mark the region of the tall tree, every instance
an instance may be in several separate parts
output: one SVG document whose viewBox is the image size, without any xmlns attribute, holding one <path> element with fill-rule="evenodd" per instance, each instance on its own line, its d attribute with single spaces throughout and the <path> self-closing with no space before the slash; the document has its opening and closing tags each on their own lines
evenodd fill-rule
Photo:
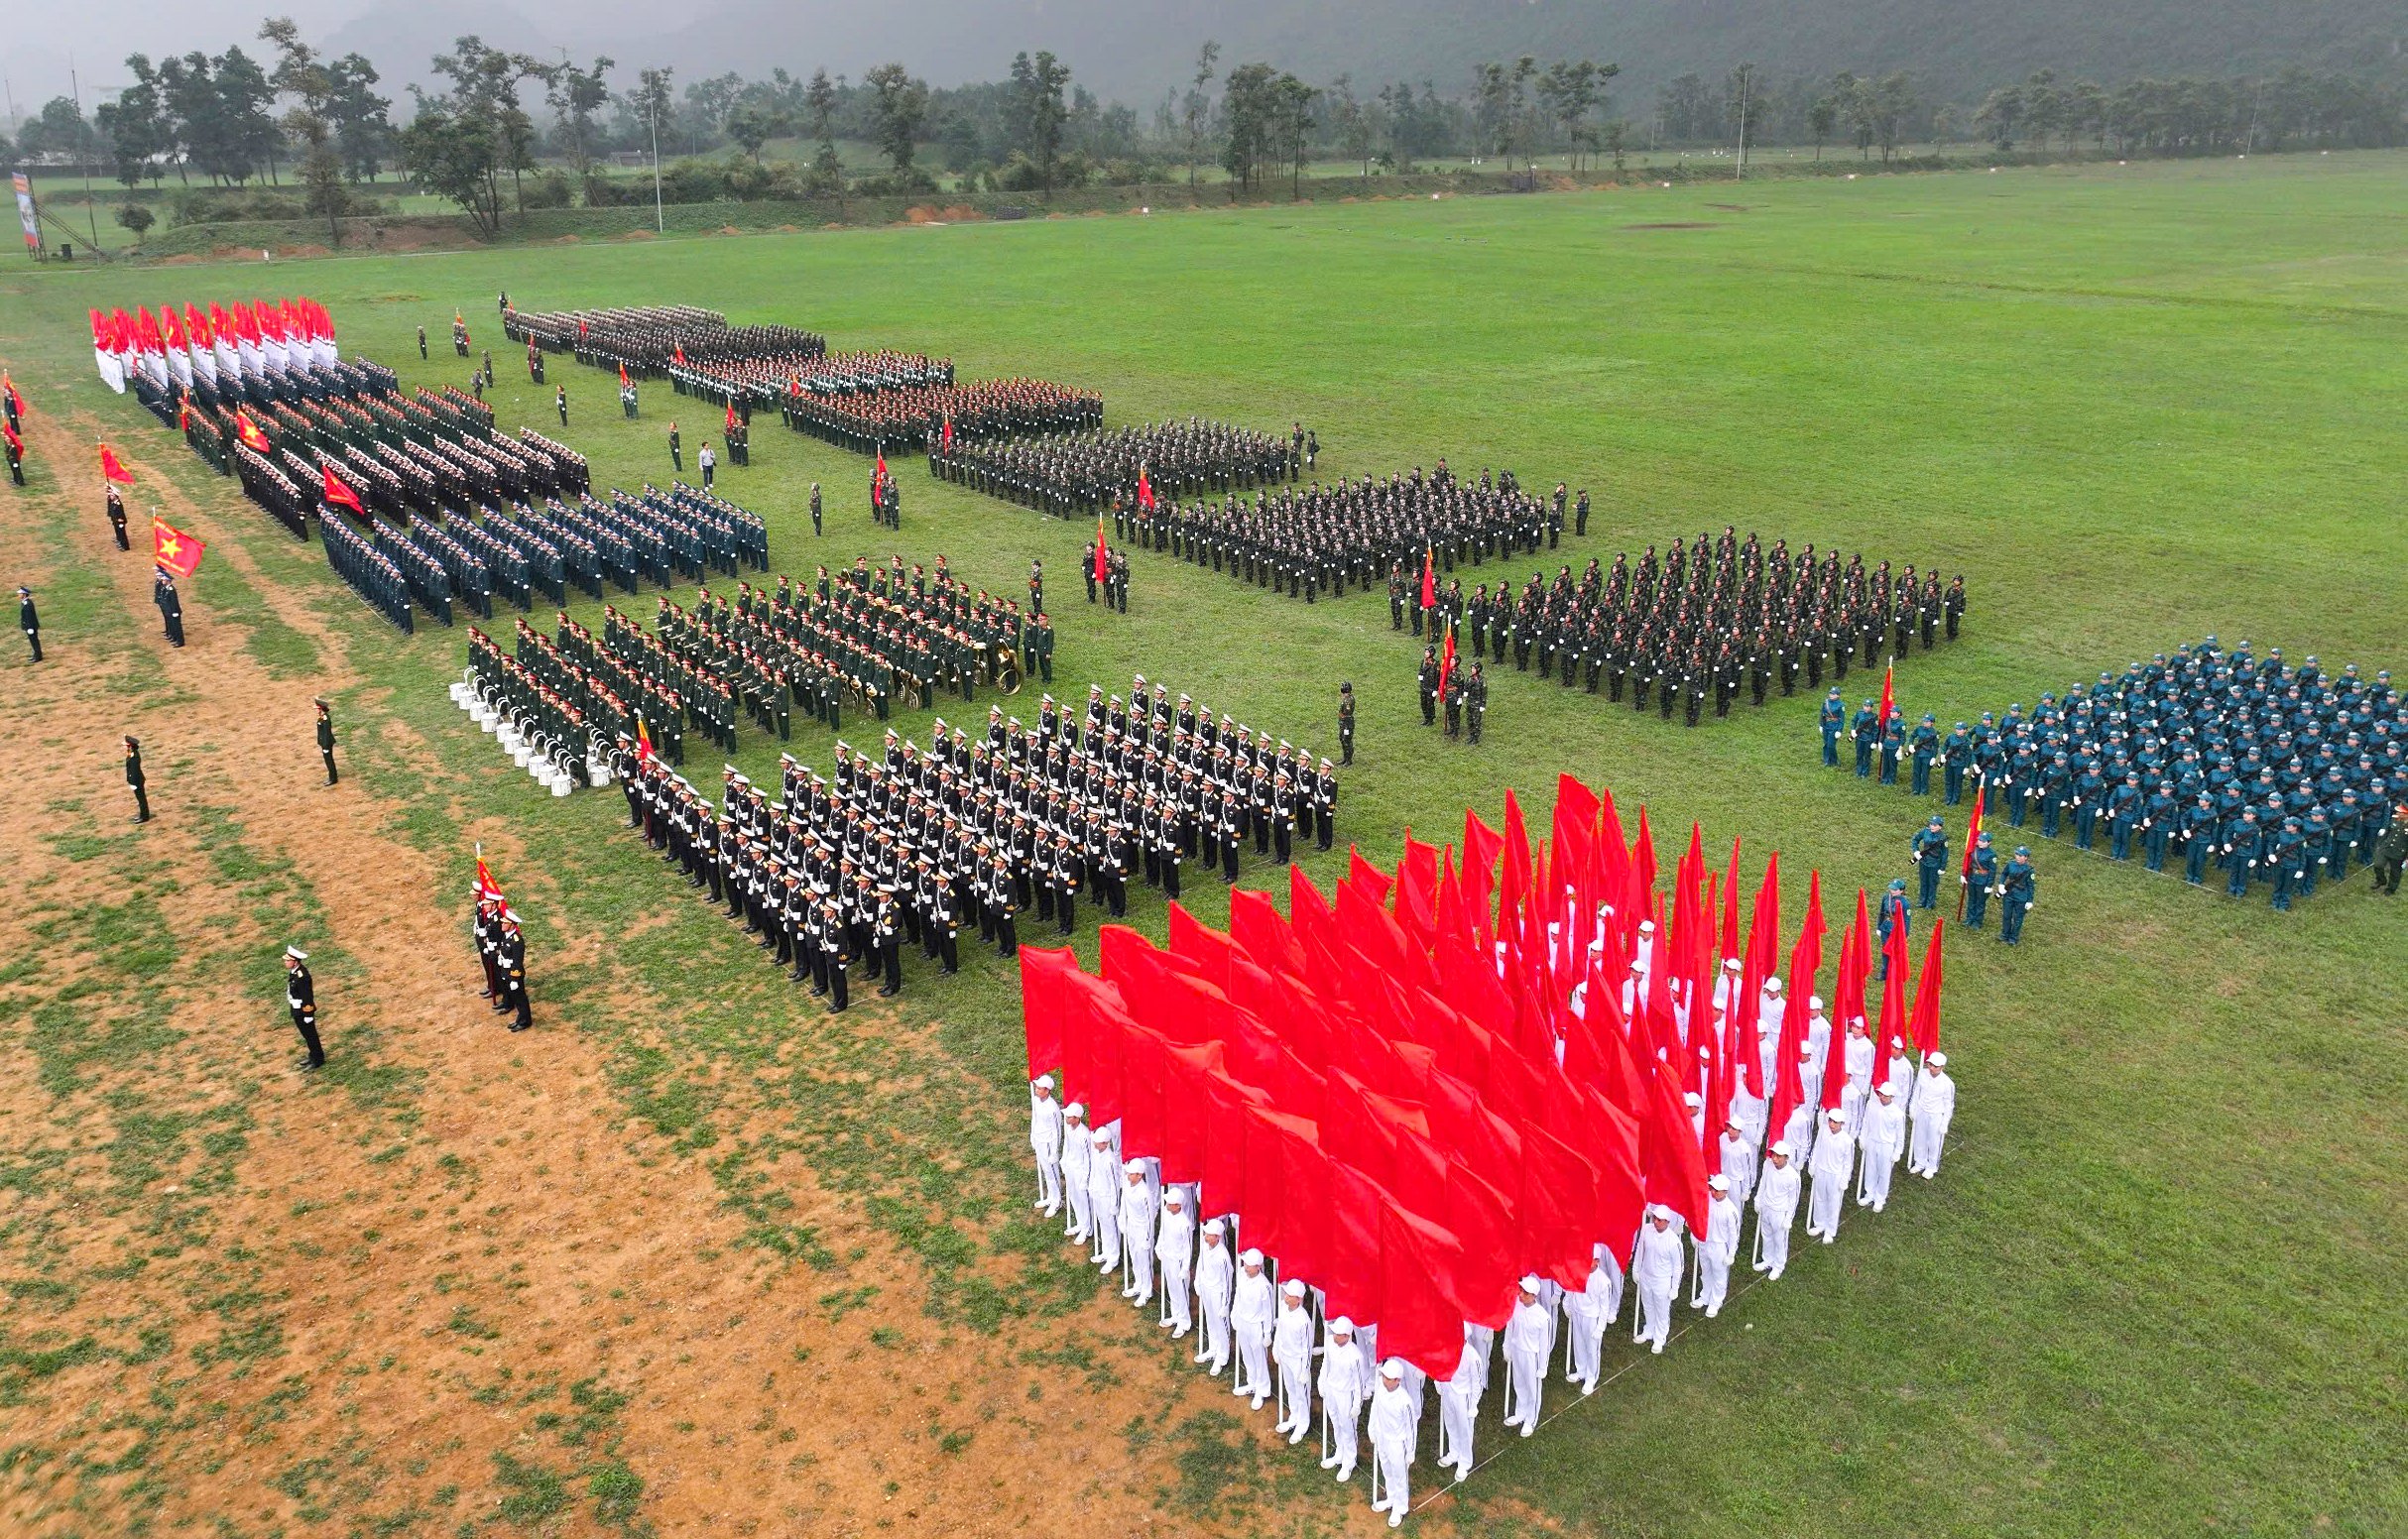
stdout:
<svg viewBox="0 0 2408 1539">
<path fill-rule="evenodd" d="M 1217 42 L 1208 40 L 1201 47 L 1190 86 L 1182 100 L 1182 116 L 1186 132 L 1188 181 L 1191 188 L 1197 185 L 1199 165 L 1206 127 L 1210 120 L 1212 101 L 1209 89 L 1221 50 Z"/>
<path fill-rule="evenodd" d="M 275 154 L 281 137 L 271 110 L 276 92 L 266 73 L 236 45 L 212 61 L 210 72 L 217 96 L 221 151 L 226 174 L 239 182 L 251 177 L 265 164 L 272 181 L 276 179 Z"/>
<path fill-rule="evenodd" d="M 841 194 L 844 188 L 842 164 L 835 146 L 834 121 L 840 102 L 839 90 L 823 66 L 815 70 L 804 90 L 804 97 L 814 140 L 818 146 L 807 180 L 814 191 Z"/>
<path fill-rule="evenodd" d="M 928 110 L 929 94 L 926 82 L 912 77 L 901 62 L 890 62 L 873 68 L 864 78 L 872 94 L 872 111 L 876 137 L 882 152 L 888 156 L 898 179 L 907 179 L 911 174 L 916 142 Z"/>
<path fill-rule="evenodd" d="M 138 185 L 146 172 L 156 179 L 160 174 L 159 158 L 168 151 L 164 131 L 164 106 L 158 76 L 146 55 L 130 55 L 125 63 L 135 77 L 134 83 L 122 89 L 116 102 L 99 104 L 93 114 L 96 127 L 114 149 L 117 178 L 129 189 Z"/>
<path fill-rule="evenodd" d="M 1353 94 L 1349 74 L 1341 73 L 1333 80 L 1329 89 L 1332 123 L 1336 132 L 1338 147 L 1347 159 L 1360 165 L 1362 178 L 1368 179 L 1376 134 L 1371 110 Z"/>
<path fill-rule="evenodd" d="M 1048 51 L 1040 51 L 1032 57 L 1023 51 L 1015 57 L 1011 68 L 1011 111 L 1023 146 L 1038 173 L 1040 186 L 1048 195 L 1054 183 L 1054 167 L 1068 114 L 1063 93 L 1072 72 Z"/>
<path fill-rule="evenodd" d="M 301 40 L 298 26 L 291 18 L 272 18 L 263 23 L 258 36 L 276 51 L 278 61 L 271 81 L 278 90 L 294 100 L 282 119 L 284 130 L 301 152 L 297 174 L 304 189 L 305 207 L 328 220 L 330 245 L 340 247 L 340 218 L 348 209 L 348 197 L 330 114 L 335 89 L 333 79 L 314 49 Z"/>
<path fill-rule="evenodd" d="M 333 88 L 327 115 L 336 135 L 345 173 L 351 181 L 372 180 L 380 173 L 394 136 L 389 114 L 391 99 L 374 92 L 381 77 L 369 59 L 354 51 L 326 65 Z"/>
<path fill-rule="evenodd" d="M 1537 68 L 1535 57 L 1524 55 L 1509 65 L 1494 61 L 1478 64 L 1475 76 L 1475 92 L 1484 147 L 1505 158 L 1508 170 L 1512 170 L 1516 151 L 1525 146 L 1526 89 Z"/>
<path fill-rule="evenodd" d="M 591 139 L 593 114 L 611 99 L 606 77 L 616 61 L 605 56 L 596 56 L 590 66 L 582 69 L 565 59 L 545 76 L 546 99 L 554 113 L 556 122 L 568 137 L 571 165 L 580 181 L 589 174 L 593 164 L 587 147 Z"/>
</svg>

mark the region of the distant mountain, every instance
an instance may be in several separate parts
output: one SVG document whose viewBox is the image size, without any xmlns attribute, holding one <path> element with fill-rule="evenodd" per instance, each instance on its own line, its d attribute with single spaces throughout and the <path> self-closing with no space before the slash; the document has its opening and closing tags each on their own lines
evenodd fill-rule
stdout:
<svg viewBox="0 0 2408 1539">
<path fill-rule="evenodd" d="M 1223 64 L 1264 59 L 1318 82 L 1349 70 L 1360 84 L 1429 78 L 1448 94 L 1464 88 L 1475 61 L 1522 55 L 1619 60 L 1623 99 L 1645 99 L 1663 82 L 1689 70 L 1713 75 L 1750 59 L 1777 75 L 1907 68 L 1935 95 L 1971 95 L 2043 66 L 2110 82 L 2140 74 L 2235 74 L 2286 65 L 2403 67 L 2408 12 L 2398 0 L 716 0 L 682 24 L 660 30 L 657 12 L 524 0 L 533 17 L 506 6 L 389 0 L 328 39 L 335 53 L 357 47 L 397 81 L 424 77 L 425 58 L 464 30 L 528 52 L 610 53 L 627 72 L 642 64 L 671 63 L 683 78 L 731 69 L 757 77 L 780 65 L 801 75 L 822 64 L 857 79 L 871 65 L 897 58 L 938 85 L 1001 77 L 1020 49 L 1053 49 L 1091 90 L 1143 107 L 1187 79 L 1199 44 L 1209 37 L 1223 44 Z"/>
</svg>

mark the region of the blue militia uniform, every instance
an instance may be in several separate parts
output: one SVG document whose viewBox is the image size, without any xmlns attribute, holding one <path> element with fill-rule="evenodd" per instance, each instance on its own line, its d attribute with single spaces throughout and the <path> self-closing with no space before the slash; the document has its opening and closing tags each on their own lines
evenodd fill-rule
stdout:
<svg viewBox="0 0 2408 1539">
<path fill-rule="evenodd" d="M 2220 834 L 2222 821 L 2211 798 L 2203 791 L 2194 804 L 2182 811 L 2179 821 L 2180 831 L 2185 843 L 2185 880 L 2193 886 L 2203 886 L 2209 861 Z"/>
<path fill-rule="evenodd" d="M 1847 723 L 1846 712 L 1838 689 L 1834 688 L 1823 702 L 1820 714 L 1820 726 L 1823 742 L 1823 762 L 1826 768 L 1838 768 L 1840 764 L 1839 741 Z"/>
<path fill-rule="evenodd" d="M 1973 745 L 1964 722 L 1959 722 L 1940 750 L 1943 769 L 1944 804 L 1951 806 L 1959 804 L 1963 794 L 1966 772 L 1973 760 Z"/>
<path fill-rule="evenodd" d="M 1966 922 L 1973 929 L 1981 929 L 1985 925 L 1987 907 L 1998 881 L 1998 859 L 1986 833 L 1978 842 L 1973 854 L 1967 888 Z"/>
<path fill-rule="evenodd" d="M 1881 898 L 1880 913 L 1876 928 L 1882 955 L 1877 981 L 1886 982 L 1889 969 L 1887 942 L 1894 928 L 1903 936 L 1911 935 L 1911 922 L 1902 881 L 1894 881 Z"/>
<path fill-rule="evenodd" d="M 2110 824 L 2110 856 L 2116 860 L 2129 860 L 2133 838 L 2139 827 L 2145 797 L 2134 774 L 2108 791 L 2107 803 Z"/>
<path fill-rule="evenodd" d="M 1872 770 L 1872 758 L 1878 739 L 1878 720 L 1871 701 L 1867 700 L 1852 720 L 1851 728 L 1855 749 L 1855 772 L 1858 777 L 1870 777 Z"/>
<path fill-rule="evenodd" d="M 1927 713 L 1912 734 L 1909 747 L 1912 765 L 1910 790 L 1914 795 L 1925 796 L 1930 793 L 1932 769 L 1939 753 L 1940 739 L 1932 716 Z"/>
<path fill-rule="evenodd" d="M 2142 837 L 2146 854 L 2146 870 L 2162 873 L 2176 828 L 2177 803 L 2173 795 L 2162 785 L 2145 800 L 2143 811 Z"/>
<path fill-rule="evenodd" d="M 1917 862 L 1919 882 L 1918 906 L 1929 910 L 1936 906 L 1939 878 L 1949 855 L 1949 839 L 1942 829 L 1928 826 L 1917 834 L 1911 842 L 1911 852 Z"/>
<path fill-rule="evenodd" d="M 2007 865 L 2002 882 L 2002 904 L 2000 938 L 2004 944 L 2018 945 L 2026 913 L 2035 896 L 2035 870 L 2027 858 L 2020 854 Z"/>
</svg>

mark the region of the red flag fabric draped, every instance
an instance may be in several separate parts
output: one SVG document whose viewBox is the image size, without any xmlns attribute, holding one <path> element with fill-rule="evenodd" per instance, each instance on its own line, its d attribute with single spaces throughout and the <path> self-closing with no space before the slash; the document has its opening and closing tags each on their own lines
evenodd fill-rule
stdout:
<svg viewBox="0 0 2408 1539">
<path fill-rule="evenodd" d="M 181 579 L 188 579 L 193 575 L 205 550 L 204 542 L 154 516 L 155 564 Z"/>
<path fill-rule="evenodd" d="M 345 508 L 357 516 L 366 517 L 366 512 L 356 492 L 337 475 L 331 463 L 321 463 L 323 482 L 322 500 L 329 506 Z"/>
<path fill-rule="evenodd" d="M 1916 984 L 1916 993 L 1910 1023 L 1910 1037 L 1918 1055 L 1927 1056 L 1940 1047 L 1940 1011 L 1943 958 L 1942 921 L 1935 917 Z"/>
<path fill-rule="evenodd" d="M 1076 955 L 1070 948 L 1020 947 L 1024 1040 L 1026 1045 L 1029 1078 L 1062 1066 L 1062 1018 L 1067 983 L 1065 975 L 1077 969 Z"/>
<path fill-rule="evenodd" d="M 1895 712 L 1894 687 L 1894 657 L 1885 667 L 1884 677 L 1877 718 L 1879 732 L 1886 734 Z"/>
<path fill-rule="evenodd" d="M 106 481 L 131 485 L 135 477 L 123 464 L 110 446 L 104 442 L 99 445 L 99 457 L 101 472 Z"/>
<path fill-rule="evenodd" d="M 1094 546 L 1093 577 L 1099 584 L 1107 579 L 1108 559 L 1108 545 L 1103 518 L 1100 512 L 1097 517 Z"/>
<path fill-rule="evenodd" d="M 1960 861 L 1961 882 L 1970 880 L 1974 857 L 1982 832 L 1986 781 L 1984 777 L 1977 775 L 1976 783 L 1964 846 Z"/>
</svg>

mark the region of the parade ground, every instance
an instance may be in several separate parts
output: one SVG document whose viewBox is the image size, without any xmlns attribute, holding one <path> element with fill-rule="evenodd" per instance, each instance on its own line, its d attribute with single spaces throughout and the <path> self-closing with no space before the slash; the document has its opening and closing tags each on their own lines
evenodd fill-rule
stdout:
<svg viewBox="0 0 2408 1539">
<path fill-rule="evenodd" d="M 1435 466 L 1589 492 L 1589 529 L 1540 553 L 1544 571 L 1735 531 L 1967 579 L 1962 639 L 1899 661 L 1898 707 L 1948 728 L 2203 640 L 2408 673 L 2408 152 L 1843 178 L 823 231 L 63 271 L 0 265 L 0 358 L 26 402 L 27 487 L 0 487 L 0 584 L 39 595 L 48 660 L 0 662 L 0 1531 L 32 1535 L 1369 1533 L 1379 1519 L 1172 1346 L 1032 1214 L 1019 968 L 985 948 L 831 1016 L 634 836 L 615 786 L 549 797 L 454 705 L 471 617 L 402 635 L 94 368 L 87 311 L 304 292 L 405 388 L 470 385 L 452 316 L 494 357 L 496 427 L 532 426 L 588 457 L 596 489 L 670 483 L 667 430 L 718 443 L 722 410 L 648 381 L 630 421 L 613 376 L 556 354 L 537 387 L 496 311 L 681 304 L 1101 393 L 1109 426 L 1192 414 L 1318 439 L 1322 481 Z M 1944 1178 L 1905 1182 L 1888 1210 L 1653 1357 L 1614 1330 L 1595 1396 L 1550 1389 L 1541 1437 L 1482 1434 L 1483 1467 L 1412 1519 L 1473 1535 L 2401 1533 L 2408 1525 L 2399 1105 L 2408 1082 L 2402 906 L 2356 875 L 2286 911 L 1999 825 L 1999 849 L 2033 846 L 2040 893 L 2018 947 L 1950 924 L 1948 1053 L 1961 1095 Z M 1377 865 L 1574 772 L 1648 816 L 1667 866 L 1698 820 L 1718 875 L 1733 839 L 1840 898 L 1913 874 L 1908 842 L 1940 803 L 1822 767 L 1815 689 L 1689 727 L 1495 663 L 1484 743 L 1422 726 L 1411 639 L 1377 591 L 1309 604 L 1137 549 L 1126 616 L 1087 603 L 1079 567 L 1096 527 L 973 494 L 894 451 L 901 530 L 869 522 L 870 460 L 762 416 L 714 490 L 769 523 L 771 581 L 899 553 L 1023 603 L 1030 560 L 1043 561 L 1061 702 L 1145 677 L 1333 758 L 1340 682 L 1362 703 L 1334 851 L 1296 856 L 1326 889 L 1356 845 Z M 526 924 L 535 1030 L 512 1035 L 479 998 L 469 896 L 479 846 Z M 184 648 L 162 643 L 142 541 L 152 510 L 209 546 L 183 597 Z M 308 950 L 328 1066 L 299 1072 L 278 954 Z M 774 788 L 781 748 L 824 770 L 838 735 L 798 718 L 788 745 L 746 725 L 732 764 Z M 111 543 L 95 454 L 103 438 L 131 471 L 132 554 Z M 310 698 L 331 702 L 342 782 L 323 786 Z M 137 827 L 120 759 L 141 738 L 154 819 Z M 986 728 L 989 692 L 897 721 Z M 1185 905 L 1226 925 L 1223 885 L 1195 876 Z M 686 774 L 712 793 L 722 755 L 690 736 Z M 1140 887 L 1128 922 L 1159 940 L 1164 901 Z M 1285 875 L 1250 858 L 1243 885 L 1286 897 Z M 1879 664 L 1849 674 L 1847 708 L 1881 690 Z M 1454 574 L 1526 582 L 1527 555 Z M 999 703 L 1032 722 L 1040 683 Z"/>
</svg>

